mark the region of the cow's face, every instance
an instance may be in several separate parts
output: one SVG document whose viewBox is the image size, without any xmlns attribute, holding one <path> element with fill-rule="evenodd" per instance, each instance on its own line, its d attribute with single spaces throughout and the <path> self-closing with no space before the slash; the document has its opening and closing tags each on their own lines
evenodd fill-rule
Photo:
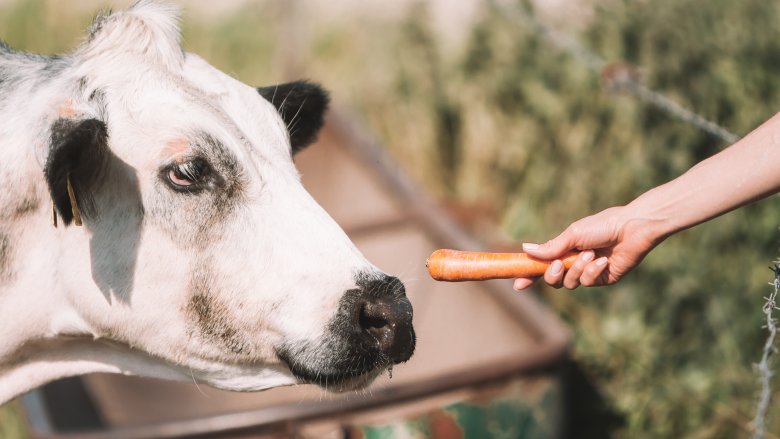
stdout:
<svg viewBox="0 0 780 439">
<path fill-rule="evenodd" d="M 365 260 L 339 227 L 304 190 L 292 160 L 294 153 L 313 141 L 321 125 L 328 98 L 318 86 L 303 82 L 258 89 L 240 83 L 197 57 L 180 51 L 174 17 L 154 3 L 142 2 L 132 10 L 98 19 L 88 43 L 75 54 L 75 64 L 62 75 L 71 77 L 76 92 L 62 102 L 51 128 L 51 143 L 44 172 L 62 224 L 59 232 L 68 254 L 58 271 L 76 309 L 95 336 L 108 339 L 211 385 L 234 390 L 254 390 L 305 381 L 345 390 L 366 384 L 388 366 L 408 359 L 415 348 L 411 306 L 398 279 L 384 274 Z M 84 227 L 73 227 L 75 213 L 82 214 Z"/>
</svg>

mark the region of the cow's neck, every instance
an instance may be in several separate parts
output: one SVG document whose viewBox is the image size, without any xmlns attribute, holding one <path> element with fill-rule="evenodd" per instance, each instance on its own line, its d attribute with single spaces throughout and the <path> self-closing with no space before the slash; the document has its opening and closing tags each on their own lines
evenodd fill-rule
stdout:
<svg viewBox="0 0 780 439">
<path fill-rule="evenodd" d="M 76 374 L 100 371 L 113 371 L 106 361 L 99 361 L 97 350 L 91 358 L 77 359 L 75 353 L 84 354 L 84 350 L 74 340 L 89 342 L 93 339 L 90 327 L 80 318 L 60 285 L 58 268 L 58 258 L 67 257 L 59 246 L 58 231 L 51 223 L 51 206 L 45 192 L 21 192 L 14 209 L 0 217 L 0 335 L 0 396 L 0 403 L 28 390 L 55 379 Z"/>
<path fill-rule="evenodd" d="M 94 349 L 83 349 L 87 340 L 68 340 L 48 339 L 30 343 L 15 352 L 12 357 L 5 358 L 6 363 L 0 367 L 0 404 L 6 402 L 15 397 L 51 381 L 64 377 L 94 372 L 117 372 L 118 370 L 106 361 L 104 352 Z"/>
<path fill-rule="evenodd" d="M 57 379 L 91 373 L 116 373 L 130 375 L 154 376 L 164 379 L 185 381 L 192 379 L 189 375 L 168 365 L 162 361 L 136 350 L 109 341 L 78 337 L 58 337 L 32 342 L 18 351 L 16 361 L 0 368 L 0 405 L 17 396 Z"/>
<path fill-rule="evenodd" d="M 140 351 L 102 338 L 103 334 L 83 319 L 75 305 L 94 298 L 79 297 L 78 288 L 69 287 L 67 292 L 62 281 L 69 274 L 60 272 L 60 259 L 87 257 L 90 236 L 81 228 L 60 226 L 56 229 L 51 222 L 50 202 L 44 191 L 24 218 L 4 222 L 0 215 L 0 335 L 0 404 L 30 390 L 59 378 L 101 372 L 151 376 L 174 380 L 192 380 L 190 374 Z"/>
</svg>

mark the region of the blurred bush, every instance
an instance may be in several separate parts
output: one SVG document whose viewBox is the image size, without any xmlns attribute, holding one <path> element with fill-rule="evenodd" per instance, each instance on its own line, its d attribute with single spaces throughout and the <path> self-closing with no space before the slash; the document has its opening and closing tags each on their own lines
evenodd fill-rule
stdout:
<svg viewBox="0 0 780 439">
<path fill-rule="evenodd" d="M 485 1 L 465 47 L 453 50 L 435 34 L 425 3 L 418 3 L 399 26 L 362 25 L 363 43 L 347 42 L 350 52 L 313 52 L 312 67 L 325 77 L 333 64 L 350 66 L 349 82 L 333 80 L 342 90 L 406 167 L 445 199 L 495 205 L 495 220 L 505 235 L 516 240 L 544 241 L 575 220 L 613 205 L 625 204 L 645 190 L 675 177 L 725 146 L 706 134 L 632 98 L 603 91 L 598 77 L 513 18 L 503 3 Z M 747 437 L 758 396 L 758 379 L 752 365 L 759 360 L 765 335 L 761 310 L 773 274 L 766 267 L 777 257 L 780 210 L 774 197 L 672 237 L 652 253 L 639 269 L 614 288 L 543 293 L 575 329 L 574 355 L 626 421 L 614 434 L 619 437 Z M 573 36 L 608 60 L 638 66 L 644 83 L 737 133 L 745 134 L 775 113 L 780 105 L 780 29 L 780 4 L 774 1 L 682 0 L 597 2 L 583 30 Z M 771 410 L 770 431 L 780 431 L 780 404 Z M 494 230 L 477 230 L 492 239 Z M 529 8 L 522 3 L 510 8 Z"/>
<path fill-rule="evenodd" d="M 28 437 L 28 433 L 22 416 L 20 404 L 16 401 L 0 407 L 0 438 L 7 439 L 12 439 Z"/>
</svg>

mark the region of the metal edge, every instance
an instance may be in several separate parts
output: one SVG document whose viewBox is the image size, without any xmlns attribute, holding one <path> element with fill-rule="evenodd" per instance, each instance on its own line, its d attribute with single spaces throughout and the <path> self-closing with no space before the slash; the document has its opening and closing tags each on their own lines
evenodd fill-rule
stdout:
<svg viewBox="0 0 780 439">
<path fill-rule="evenodd" d="M 457 389 L 478 387 L 507 379 L 520 373 L 528 373 L 547 370 L 553 365 L 557 356 L 552 350 L 543 349 L 544 352 L 534 351 L 533 355 L 510 358 L 475 370 L 468 368 L 439 377 L 409 383 L 401 387 L 373 390 L 371 396 L 355 394 L 332 400 L 289 404 L 258 410 L 241 412 L 135 427 L 118 428 L 104 431 L 61 434 L 51 434 L 40 436 L 49 439 L 119 439 L 126 438 L 131 439 L 191 437 L 211 436 L 230 433 L 251 432 L 256 433 L 276 429 L 291 421 L 310 421 L 329 417 L 341 413 L 360 413 L 384 406 L 404 403 L 412 400 L 433 396 Z"/>
</svg>

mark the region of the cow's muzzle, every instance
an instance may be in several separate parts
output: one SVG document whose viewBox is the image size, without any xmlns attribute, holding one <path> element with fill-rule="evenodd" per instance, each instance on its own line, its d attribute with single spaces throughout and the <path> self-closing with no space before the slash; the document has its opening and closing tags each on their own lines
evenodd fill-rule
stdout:
<svg viewBox="0 0 780 439">
<path fill-rule="evenodd" d="M 376 344 L 379 352 L 386 357 L 394 364 L 407 361 L 411 356 L 415 347 L 415 335 L 412 323 L 412 306 L 405 294 L 403 284 L 395 277 L 384 276 L 362 286 L 363 298 L 356 303 L 356 317 L 353 322 L 355 332 L 365 340 L 360 343 Z"/>
<path fill-rule="evenodd" d="M 406 296 L 404 286 L 396 277 L 374 274 L 358 276 L 357 287 L 346 292 L 339 302 L 338 310 L 327 326 L 324 337 L 318 340 L 289 342 L 277 348 L 277 354 L 287 364 L 294 375 L 303 382 L 314 383 L 333 390 L 350 390 L 366 386 L 383 370 L 409 359 L 414 352 L 416 339 L 412 321 L 413 313 L 411 304 Z"/>
</svg>

